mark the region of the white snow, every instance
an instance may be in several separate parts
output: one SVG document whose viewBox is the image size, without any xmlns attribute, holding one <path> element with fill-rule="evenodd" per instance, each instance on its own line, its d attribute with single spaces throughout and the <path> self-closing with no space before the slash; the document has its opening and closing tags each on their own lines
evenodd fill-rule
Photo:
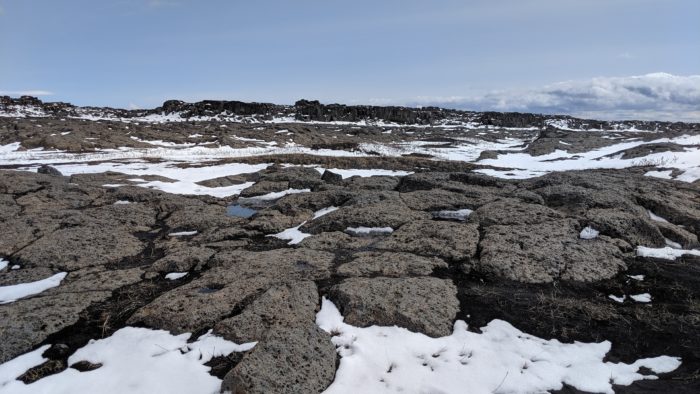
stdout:
<svg viewBox="0 0 700 394">
<path fill-rule="evenodd" d="M 673 171 L 671 170 L 656 170 L 652 171 L 649 171 L 644 174 L 644 176 L 654 177 L 662 179 L 673 179 L 671 175 Z"/>
<path fill-rule="evenodd" d="M 554 171 L 578 170 L 600 168 L 608 168 L 617 169 L 640 165 L 652 165 L 665 168 L 675 168 L 683 172 L 674 179 L 686 182 L 692 182 L 700 178 L 700 147 L 700 135 L 691 136 L 685 135 L 673 138 L 664 138 L 648 141 L 637 140 L 624 142 L 581 153 L 569 153 L 563 150 L 557 150 L 548 154 L 536 156 L 532 156 L 526 153 L 517 153 L 499 154 L 496 159 L 486 159 L 478 161 L 479 164 L 516 169 L 510 170 L 479 169 L 474 171 L 498 177 L 515 179 L 539 176 Z M 618 152 L 638 146 L 656 143 L 673 143 L 686 146 L 683 152 L 661 152 L 634 159 L 621 159 Z"/>
<path fill-rule="evenodd" d="M 650 210 L 648 210 L 648 214 L 649 214 L 651 220 L 659 222 L 663 222 L 667 223 L 669 222 L 665 219 L 655 214 Z"/>
<path fill-rule="evenodd" d="M 332 340 L 341 359 L 334 381 L 324 394 L 382 393 L 468 393 L 477 394 L 508 393 L 534 393 L 561 389 L 565 383 L 583 391 L 614 393 L 612 384 L 627 385 L 642 379 L 656 379 L 655 375 L 642 375 L 639 371 L 640 367 L 645 367 L 656 373 L 671 372 L 681 364 L 680 358 L 665 356 L 641 359 L 630 364 L 605 362 L 604 358 L 611 347 L 611 342 L 565 344 L 555 339 L 545 340 L 522 332 L 503 320 L 493 320 L 478 333 L 468 331 L 465 321 L 456 320 L 452 335 L 438 338 L 433 338 L 398 327 L 373 326 L 364 328 L 356 327 L 343 322 L 343 317 L 333 303 L 324 298 L 315 320 L 320 328 L 333 335 Z"/>
<path fill-rule="evenodd" d="M 596 230 L 589 226 L 586 226 L 580 233 L 579 237 L 582 239 L 588 240 L 597 238 L 598 234 L 599 236 L 599 231 Z"/>
<path fill-rule="evenodd" d="M 319 210 L 314 213 L 312 220 L 325 215 L 334 211 L 338 210 L 340 208 L 333 206 L 329 206 L 331 207 L 324 208 Z"/>
<path fill-rule="evenodd" d="M 139 182 L 136 186 L 156 189 L 175 194 L 204 195 L 210 195 L 216 197 L 226 197 L 239 194 L 243 189 L 252 186 L 255 182 L 248 182 L 240 184 L 222 187 L 207 187 L 196 184 L 199 182 L 220 177 L 257 172 L 268 167 L 268 164 L 259 164 L 253 165 L 237 163 L 220 164 L 209 166 L 194 166 L 186 167 L 178 166 L 184 163 L 172 162 L 164 162 L 156 163 L 139 161 L 125 162 L 107 162 L 95 164 L 86 163 L 55 165 L 57 169 L 67 176 L 85 173 L 118 172 L 138 177 L 128 179 L 132 182 Z M 172 182 L 158 181 L 147 181 L 140 177 L 149 175 L 158 176 L 172 179 Z M 31 170 L 36 167 L 25 167 L 20 169 Z M 112 187 L 124 186 L 120 185 L 108 185 Z"/>
<path fill-rule="evenodd" d="M 286 229 L 279 233 L 274 234 L 269 236 L 284 240 L 289 240 L 288 244 L 292 245 L 300 243 L 304 239 L 312 235 L 313 234 L 303 233 L 298 229 L 307 222 L 303 222 L 303 223 L 295 227 Z"/>
<path fill-rule="evenodd" d="M 354 176 L 364 177 L 381 176 L 404 176 L 412 174 L 414 172 L 396 170 L 376 169 L 341 169 L 335 168 L 325 169 L 317 166 L 316 170 L 323 174 L 327 170 L 340 175 L 344 179 Z"/>
<path fill-rule="evenodd" d="M 631 279 L 639 281 L 643 281 L 645 277 L 645 275 L 641 275 L 642 274 L 638 275 L 626 275 Z"/>
<path fill-rule="evenodd" d="M 5 388 L 14 385 L 13 381 L 23 374 L 29 369 L 39 365 L 48 360 L 41 355 L 50 348 L 50 345 L 45 345 L 31 352 L 19 356 L 0 365 L 0 392 L 10 393 L 10 391 L 6 391 Z"/>
<path fill-rule="evenodd" d="M 0 258 L 0 270 L 2 270 L 6 267 L 8 266 L 9 263 L 10 262 L 2 258 Z"/>
<path fill-rule="evenodd" d="M 384 234 L 389 234 L 393 232 L 393 228 L 389 227 L 368 227 L 360 226 L 358 227 L 348 227 L 345 231 L 354 235 L 363 235 Z"/>
<path fill-rule="evenodd" d="M 0 366 L 0 391 L 13 394 L 38 393 L 65 394 L 98 392 L 105 394 L 197 393 L 212 394 L 219 392 L 221 381 L 207 372 L 211 369 L 204 365 L 214 357 L 225 356 L 233 352 L 247 351 L 254 347 L 255 342 L 239 345 L 208 333 L 191 343 L 186 343 L 191 334 L 172 335 L 167 331 L 142 328 L 126 327 L 103 339 L 91 341 L 68 358 L 68 366 L 84 360 L 102 367 L 84 373 L 70 367 L 57 374 L 48 376 L 28 385 L 14 379 L 29 368 L 45 361 L 40 355 L 48 346 L 16 358 Z"/>
<path fill-rule="evenodd" d="M 249 199 L 263 200 L 267 201 L 272 200 L 276 200 L 284 196 L 291 194 L 303 193 L 312 191 L 309 189 L 297 189 L 292 188 L 278 192 L 273 192 L 263 195 L 251 197 Z"/>
<path fill-rule="evenodd" d="M 169 236 L 173 237 L 188 236 L 196 235 L 199 232 L 195 230 L 191 231 L 183 231 L 170 233 Z"/>
<path fill-rule="evenodd" d="M 298 226 L 286 229 L 279 233 L 268 235 L 269 236 L 284 240 L 289 240 L 288 245 L 294 245 L 299 243 L 308 237 L 312 236 L 312 234 L 304 233 L 299 230 L 300 227 L 307 223 L 307 220 L 298 225 Z M 326 208 L 321 209 L 315 212 L 311 220 L 315 219 L 322 216 L 339 209 L 340 208 L 331 206 Z"/>
<path fill-rule="evenodd" d="M 643 246 L 638 246 L 636 250 L 637 256 L 654 258 L 670 260 L 674 260 L 686 254 L 700 256 L 700 250 L 691 249 L 691 250 L 678 249 L 668 246 L 661 248 L 651 248 Z"/>
<path fill-rule="evenodd" d="M 444 210 L 438 211 L 433 213 L 434 217 L 445 219 L 450 219 L 463 221 L 467 219 L 468 217 L 473 211 L 469 209 L 461 209 L 457 210 Z"/>
<path fill-rule="evenodd" d="M 125 200 L 119 200 L 115 202 L 114 205 L 124 205 L 131 204 L 131 201 Z"/>
<path fill-rule="evenodd" d="M 40 293 L 51 288 L 59 286 L 62 280 L 66 277 L 67 273 L 65 271 L 54 275 L 48 278 L 32 282 L 6 286 L 0 286 L 0 304 L 4 304 L 13 302 L 19 299 Z"/>
<path fill-rule="evenodd" d="M 667 238 L 665 238 L 665 244 L 670 247 L 676 249 L 683 249 L 682 245 Z"/>
<path fill-rule="evenodd" d="M 165 275 L 165 278 L 169 280 L 176 280 L 186 276 L 187 274 L 188 276 L 188 272 L 172 272 Z"/>
<path fill-rule="evenodd" d="M 619 303 L 623 303 L 626 298 L 626 296 L 624 295 L 621 297 L 616 296 L 611 294 L 607 297 Z"/>
<path fill-rule="evenodd" d="M 644 303 L 650 303 L 652 299 L 651 295 L 648 293 L 641 293 L 643 294 L 631 295 L 630 294 L 630 298 L 637 302 Z"/>
</svg>

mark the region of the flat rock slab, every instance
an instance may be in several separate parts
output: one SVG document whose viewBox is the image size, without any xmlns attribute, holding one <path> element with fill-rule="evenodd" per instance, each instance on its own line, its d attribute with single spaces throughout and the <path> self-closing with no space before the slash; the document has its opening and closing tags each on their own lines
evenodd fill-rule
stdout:
<svg viewBox="0 0 700 394">
<path fill-rule="evenodd" d="M 408 223 L 392 233 L 390 237 L 377 243 L 377 249 L 406 252 L 427 256 L 435 256 L 450 260 L 462 260 L 470 258 L 476 254 L 479 237 L 479 233 L 477 224 L 429 220 L 419 220 Z"/>
<path fill-rule="evenodd" d="M 288 327 L 304 327 L 314 322 L 318 304 L 319 297 L 315 283 L 308 281 L 296 281 L 272 286 L 247 306 L 240 314 L 220 321 L 214 328 L 214 333 L 237 343 L 243 343 L 264 340 L 269 332 L 277 327 L 283 328 Z"/>
<path fill-rule="evenodd" d="M 311 322 L 302 327 L 278 327 L 271 331 L 263 342 L 259 343 L 245 356 L 241 362 L 224 377 L 222 384 L 222 392 L 254 394 L 297 394 L 320 393 L 332 383 L 336 369 L 336 351 L 329 335 Z"/>
<path fill-rule="evenodd" d="M 355 254 L 353 260 L 338 267 L 336 271 L 339 275 L 351 277 L 376 276 L 395 277 L 417 276 L 418 275 L 425 276 L 429 275 L 437 268 L 447 268 L 447 263 L 442 259 L 435 257 L 426 257 L 408 253 L 385 252 L 379 251 L 368 251 Z"/>
<path fill-rule="evenodd" d="M 330 289 L 330 297 L 338 306 L 343 314 L 347 323 L 364 327 L 373 325 L 390 326 L 395 325 L 435 337 L 446 336 L 452 332 L 453 322 L 459 309 L 459 302 L 457 298 L 457 289 L 451 281 L 432 277 L 412 278 L 383 278 L 354 278 L 348 279 Z"/>
<path fill-rule="evenodd" d="M 532 225 L 489 226 L 485 230 L 485 234 L 479 245 L 481 250 L 480 261 L 477 268 L 481 272 L 525 283 L 543 283 L 561 279 L 589 282 L 612 277 L 625 268 L 621 253 L 618 247 L 602 239 L 580 240 L 576 221 L 567 219 Z"/>
</svg>

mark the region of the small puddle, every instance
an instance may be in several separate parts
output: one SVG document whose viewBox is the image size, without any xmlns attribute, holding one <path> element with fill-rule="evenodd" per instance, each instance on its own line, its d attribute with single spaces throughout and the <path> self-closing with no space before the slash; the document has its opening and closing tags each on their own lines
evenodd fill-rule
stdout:
<svg viewBox="0 0 700 394">
<path fill-rule="evenodd" d="M 249 218 L 258 212 L 257 210 L 245 207 L 239 204 L 235 204 L 227 206 L 227 216 L 232 216 L 236 217 Z"/>
</svg>

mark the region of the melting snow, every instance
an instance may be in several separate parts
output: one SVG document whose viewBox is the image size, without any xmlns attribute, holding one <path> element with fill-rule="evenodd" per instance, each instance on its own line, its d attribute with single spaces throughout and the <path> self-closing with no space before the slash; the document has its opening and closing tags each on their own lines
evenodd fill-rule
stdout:
<svg viewBox="0 0 700 394">
<path fill-rule="evenodd" d="M 0 270 L 2 270 L 6 267 L 8 266 L 9 263 L 10 262 L 2 258 L 0 258 Z"/>
<path fill-rule="evenodd" d="M 57 374 L 48 376 L 28 385 L 15 379 L 28 369 L 47 360 L 40 355 L 50 346 L 45 346 L 0 365 L 0 391 L 16 394 L 31 393 L 44 393 L 61 394 L 98 392 L 106 394 L 136 393 L 140 394 L 161 393 L 199 393 L 214 394 L 220 391 L 221 380 L 209 374 L 210 367 L 205 366 L 212 358 L 249 350 L 257 343 L 249 343 L 239 345 L 208 333 L 191 343 L 186 343 L 191 334 L 172 335 L 167 331 L 142 328 L 127 327 L 117 331 L 110 337 L 92 341 L 69 357 L 68 366 L 80 361 L 87 361 L 93 364 L 102 364 L 98 369 L 84 372 L 69 368 Z"/>
<path fill-rule="evenodd" d="M 467 331 L 467 324 L 459 320 L 455 322 L 454 331 L 449 337 L 433 338 L 398 327 L 373 326 L 364 328 L 356 327 L 343 322 L 343 317 L 333 303 L 324 298 L 316 320 L 320 328 L 335 335 L 331 338 L 341 358 L 334 382 L 324 393 L 328 394 L 351 393 L 495 393 L 530 393 L 561 389 L 567 384 L 583 391 L 613 393 L 612 384 L 627 385 L 642 379 L 656 379 L 655 375 L 643 375 L 638 369 L 645 367 L 656 373 L 671 372 L 681 364 L 679 358 L 663 356 L 638 360 L 631 364 L 605 362 L 604 358 L 611 347 L 611 342 L 565 344 L 555 339 L 546 340 L 521 332 L 503 320 L 494 320 L 481 329 L 481 334 Z"/>
<path fill-rule="evenodd" d="M 404 176 L 409 175 L 414 173 L 412 172 L 406 171 L 379 169 L 344 169 L 332 168 L 327 170 L 332 172 L 340 175 L 344 179 L 354 176 L 364 177 L 381 176 Z M 316 170 L 323 174 L 326 169 L 320 167 L 316 167 Z"/>
<path fill-rule="evenodd" d="M 59 286 L 62 280 L 66 277 L 67 273 L 66 272 L 62 272 L 38 281 L 6 286 L 0 286 L 0 304 L 4 304 L 13 302 L 19 299 L 40 293 L 51 288 Z"/>
<path fill-rule="evenodd" d="M 273 192 L 263 195 L 251 197 L 249 199 L 263 200 L 267 201 L 272 200 L 276 200 L 284 196 L 291 194 L 303 193 L 312 191 L 309 189 L 295 189 L 292 188 L 278 192 Z"/>
</svg>

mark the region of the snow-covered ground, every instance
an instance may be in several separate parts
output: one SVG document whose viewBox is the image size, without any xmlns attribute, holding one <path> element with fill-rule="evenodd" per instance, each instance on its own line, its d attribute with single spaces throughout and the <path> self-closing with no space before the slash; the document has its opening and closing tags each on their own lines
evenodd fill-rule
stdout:
<svg viewBox="0 0 700 394">
<path fill-rule="evenodd" d="M 493 320 L 478 333 L 468 331 L 466 322 L 456 321 L 452 335 L 439 338 L 433 338 L 398 327 L 373 326 L 362 328 L 344 323 L 343 317 L 333 303 L 324 298 L 321 309 L 317 316 L 317 324 L 326 331 L 333 334 L 332 340 L 341 358 L 334 382 L 324 393 L 330 394 L 379 393 L 466 393 L 479 394 L 508 393 L 538 393 L 561 389 L 565 383 L 585 392 L 614 393 L 612 385 L 628 385 L 640 379 L 656 379 L 655 375 L 644 375 L 639 369 L 644 366 L 656 374 L 674 371 L 681 363 L 680 359 L 667 356 L 641 359 L 629 364 L 603 361 L 611 346 L 611 342 L 591 343 L 562 343 L 556 340 L 546 340 L 524 333 L 503 320 Z"/>
<path fill-rule="evenodd" d="M 549 154 L 537 156 L 533 156 L 526 153 L 516 153 L 500 154 L 497 158 L 480 160 L 477 164 L 508 168 L 510 170 L 480 169 L 475 171 L 493 176 L 514 179 L 521 179 L 534 177 L 555 171 L 578 170 L 602 168 L 619 169 L 642 165 L 649 165 L 666 168 L 674 168 L 679 170 L 683 173 L 674 179 L 691 183 L 700 178 L 700 135 L 694 136 L 683 136 L 675 138 L 663 138 L 650 141 L 644 141 L 638 140 L 619 143 L 582 153 L 572 153 L 562 150 L 557 150 Z M 640 158 L 630 159 L 623 159 L 615 153 L 643 145 L 657 143 L 674 143 L 679 145 L 688 146 L 683 152 L 666 152 L 654 153 Z M 650 172 L 648 176 L 659 176 L 658 172 Z M 670 178 L 670 170 L 667 175 L 661 176 Z"/>
<path fill-rule="evenodd" d="M 83 372 L 70 368 L 27 385 L 16 379 L 29 369 L 48 360 L 41 356 L 50 346 L 46 345 L 0 365 L 0 393 L 15 394 L 30 393 L 63 394 L 86 393 L 119 394 L 125 393 L 142 394 L 164 393 L 201 394 L 219 394 L 221 381 L 208 373 L 210 368 L 204 365 L 214 357 L 250 350 L 257 343 L 249 343 L 239 345 L 208 333 L 188 344 L 191 334 L 171 335 L 168 331 L 129 327 L 125 327 L 107 338 L 91 341 L 67 358 L 69 366 L 81 361 L 85 361 L 102 366 L 94 370 Z"/>
</svg>

